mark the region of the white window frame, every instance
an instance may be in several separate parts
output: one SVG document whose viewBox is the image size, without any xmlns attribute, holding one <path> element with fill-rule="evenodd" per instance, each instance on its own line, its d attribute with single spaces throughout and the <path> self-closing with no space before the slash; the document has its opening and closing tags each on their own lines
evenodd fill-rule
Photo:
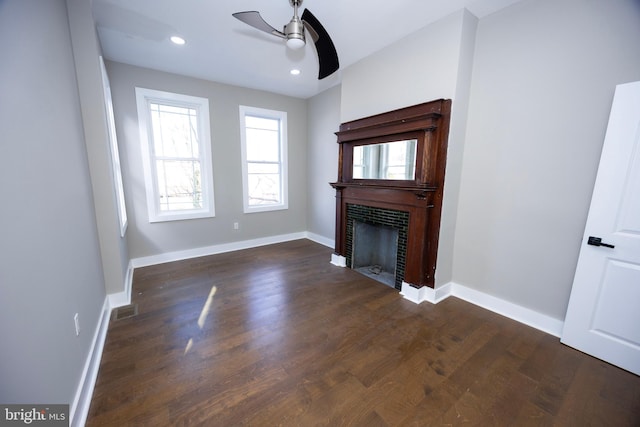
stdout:
<svg viewBox="0 0 640 427">
<path fill-rule="evenodd" d="M 244 213 L 251 213 L 280 210 L 284 210 L 288 209 L 288 172 L 287 153 L 288 149 L 287 138 L 287 113 L 282 111 L 239 105 L 241 141 L 242 171 L 243 183 L 243 203 Z M 250 206 L 249 201 L 248 184 L 249 186 L 245 120 L 246 116 L 258 117 L 276 120 L 280 121 L 279 144 L 280 183 L 281 199 L 280 203 L 276 203 L 267 205 Z"/>
<path fill-rule="evenodd" d="M 128 223 L 122 174 L 117 139 L 110 84 L 104 61 L 102 55 L 99 58 L 100 65 L 107 126 L 109 142 L 112 172 L 112 180 L 114 188 L 114 193 L 120 229 L 120 236 L 124 237 L 127 229 Z"/>
<path fill-rule="evenodd" d="M 208 99 L 204 98 L 137 87 L 135 87 L 141 145 L 149 223 L 157 222 L 215 217 L 213 174 L 211 150 L 211 143 Z M 199 141 L 199 152 L 202 192 L 202 208 L 185 210 L 161 211 L 159 203 L 159 194 L 153 146 L 151 142 L 152 130 L 150 103 L 155 103 L 179 107 L 196 109 Z"/>
</svg>

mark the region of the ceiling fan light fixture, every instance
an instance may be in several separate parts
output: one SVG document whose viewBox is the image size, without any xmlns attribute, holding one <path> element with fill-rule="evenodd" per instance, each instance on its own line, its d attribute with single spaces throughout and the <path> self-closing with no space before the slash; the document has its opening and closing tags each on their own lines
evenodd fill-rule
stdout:
<svg viewBox="0 0 640 427">
<path fill-rule="evenodd" d="M 291 37 L 287 39 L 286 43 L 287 47 L 288 47 L 293 50 L 297 50 L 300 49 L 305 46 L 305 42 L 304 38 L 295 37 Z"/>
</svg>

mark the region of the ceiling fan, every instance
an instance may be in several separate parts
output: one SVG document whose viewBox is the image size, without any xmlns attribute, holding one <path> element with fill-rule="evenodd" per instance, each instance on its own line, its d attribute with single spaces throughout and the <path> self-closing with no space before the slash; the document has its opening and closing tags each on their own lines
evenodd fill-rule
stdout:
<svg viewBox="0 0 640 427">
<path fill-rule="evenodd" d="M 339 67 L 339 63 L 337 53 L 334 45 L 328 33 L 313 14 L 306 8 L 300 18 L 298 15 L 298 8 L 302 3 L 303 0 L 288 0 L 294 9 L 294 15 L 290 22 L 284 26 L 283 31 L 279 31 L 266 22 L 257 11 L 252 11 L 238 12 L 231 15 L 245 23 L 257 29 L 286 40 L 286 45 L 292 49 L 299 49 L 305 46 L 305 29 L 308 31 L 315 45 L 318 57 L 319 65 L 319 71 L 318 80 L 322 79 L 334 73 Z"/>
</svg>

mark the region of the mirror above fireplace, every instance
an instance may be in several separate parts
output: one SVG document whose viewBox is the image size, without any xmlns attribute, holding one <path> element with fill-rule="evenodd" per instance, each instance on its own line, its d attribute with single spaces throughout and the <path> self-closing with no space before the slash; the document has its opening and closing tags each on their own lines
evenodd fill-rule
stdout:
<svg viewBox="0 0 640 427">
<path fill-rule="evenodd" d="M 407 180 L 415 180 L 415 170 L 417 139 L 410 139 L 390 142 L 362 145 L 357 145 L 353 147 L 353 166 L 352 173 L 353 179 Z"/>
</svg>

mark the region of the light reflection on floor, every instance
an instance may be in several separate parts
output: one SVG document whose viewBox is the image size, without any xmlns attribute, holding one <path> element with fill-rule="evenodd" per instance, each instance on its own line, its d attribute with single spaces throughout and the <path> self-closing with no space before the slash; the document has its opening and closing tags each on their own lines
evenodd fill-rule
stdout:
<svg viewBox="0 0 640 427">
<path fill-rule="evenodd" d="M 280 270 L 269 268 L 258 268 L 247 271 L 247 277 L 243 278 L 248 286 L 251 295 L 260 296 L 255 298 L 249 298 L 245 307 L 246 313 L 244 317 L 249 329 L 259 331 L 251 341 L 251 350 L 260 352 L 275 345 L 280 349 L 285 349 L 288 332 L 282 328 L 289 314 L 289 301 L 292 288 L 295 284 L 290 283 Z M 192 328 L 182 355 L 186 355 L 193 351 L 198 340 L 198 333 L 210 327 L 213 320 L 219 326 L 225 328 L 225 319 L 216 319 L 213 311 L 215 307 L 214 300 L 218 287 L 213 285 L 203 305 L 197 320 L 197 333 Z M 217 305 L 223 303 L 224 298 L 216 301 Z M 269 290 L 265 296 L 265 289 Z M 271 284 L 265 288 L 265 284 Z"/>
<path fill-rule="evenodd" d="M 198 327 L 202 330 L 204 326 L 206 318 L 210 311 L 212 302 L 213 302 L 214 296 L 217 290 L 217 286 L 212 286 L 208 296 L 205 302 L 198 319 L 197 323 Z M 186 355 L 191 349 L 193 345 L 193 338 L 189 338 L 189 339 L 185 348 L 184 354 Z"/>
</svg>

